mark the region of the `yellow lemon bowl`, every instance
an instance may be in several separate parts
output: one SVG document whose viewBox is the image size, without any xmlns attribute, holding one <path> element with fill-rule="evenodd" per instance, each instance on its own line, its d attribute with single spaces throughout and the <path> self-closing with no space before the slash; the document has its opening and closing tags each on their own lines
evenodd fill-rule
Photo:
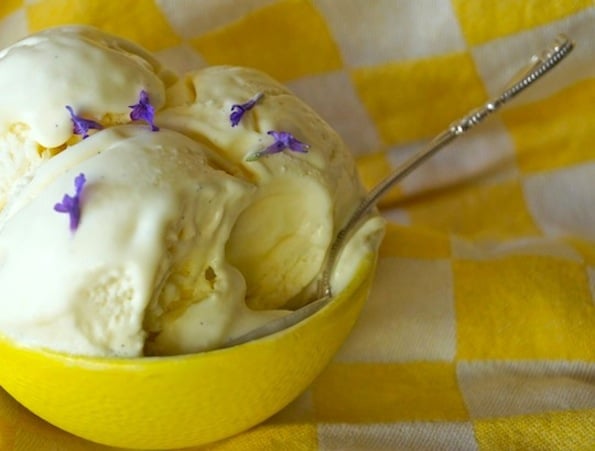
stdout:
<svg viewBox="0 0 595 451">
<path fill-rule="evenodd" d="M 57 427 L 83 438 L 106 445 L 139 449 L 166 449 L 201 445 L 228 437 L 252 427 L 279 411 L 299 395 L 325 367 L 347 336 L 355 322 L 369 291 L 376 260 L 375 255 L 368 255 L 362 262 L 348 286 L 325 307 L 300 323 L 270 336 L 225 349 L 174 357 L 153 357 L 125 359 L 79 357 L 43 350 L 20 347 L 6 338 L 0 337 L 0 385 L 26 408 Z"/>
</svg>

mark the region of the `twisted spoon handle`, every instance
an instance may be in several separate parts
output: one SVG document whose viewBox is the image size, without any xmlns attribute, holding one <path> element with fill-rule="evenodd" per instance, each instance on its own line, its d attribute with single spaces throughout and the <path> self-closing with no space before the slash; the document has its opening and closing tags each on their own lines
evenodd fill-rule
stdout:
<svg viewBox="0 0 595 451">
<path fill-rule="evenodd" d="M 473 110 L 463 118 L 453 123 L 444 131 L 437 136 L 425 147 L 416 152 L 391 174 L 372 189 L 339 232 L 330 250 L 320 287 L 319 296 L 324 297 L 331 296 L 330 275 L 345 241 L 356 228 L 359 223 L 382 196 L 396 183 L 406 176 L 435 153 L 472 128 L 528 87 L 548 72 L 570 53 L 574 46 L 573 42 L 564 35 L 560 35 L 552 47 L 539 56 L 533 56 L 529 66 L 519 77 L 515 78 L 499 96 L 487 102 L 482 106 Z"/>
</svg>

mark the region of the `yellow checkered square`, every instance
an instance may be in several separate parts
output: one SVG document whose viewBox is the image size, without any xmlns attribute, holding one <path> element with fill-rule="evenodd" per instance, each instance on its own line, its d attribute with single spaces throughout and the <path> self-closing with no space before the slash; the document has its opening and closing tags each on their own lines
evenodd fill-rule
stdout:
<svg viewBox="0 0 595 451">
<path fill-rule="evenodd" d="M 457 358 L 462 359 L 578 359 L 595 360 L 595 306 L 592 301 L 587 274 L 583 264 L 551 257 L 526 255 L 522 256 L 510 256 L 488 261 L 469 261 L 457 260 L 453 262 L 454 287 L 457 322 Z"/>
<path fill-rule="evenodd" d="M 23 0 L 2 0 L 0 3 L 0 19 L 1 19 L 16 11 L 18 9 L 23 6 Z"/>
<path fill-rule="evenodd" d="M 595 410 L 587 410 L 585 411 L 576 411 L 549 413 L 545 413 L 541 415 L 522 416 L 507 418 L 499 418 L 482 420 L 474 422 L 475 435 L 481 450 L 593 450 L 595 443 Z"/>
<path fill-rule="evenodd" d="M 467 53 L 453 53 L 419 60 L 390 63 L 373 67 L 353 69 L 351 73 L 357 90 L 362 100 L 386 144 L 393 145 L 426 138 L 441 131 L 445 126 L 485 100 L 486 96 L 482 82 L 477 73 L 471 56 Z"/>
<path fill-rule="evenodd" d="M 454 363 L 441 363 L 425 362 L 423 363 L 391 364 L 331 364 L 313 385 L 313 398 L 317 420 L 324 422 L 375 423 L 401 421 L 442 420 L 460 421 L 469 418 L 457 385 Z"/>
<path fill-rule="evenodd" d="M 577 251 L 583 258 L 585 263 L 591 266 L 595 266 L 595 243 L 576 237 L 568 237 L 565 241 Z"/>
<path fill-rule="evenodd" d="M 317 449 L 317 439 L 316 426 L 313 424 L 273 424 L 265 423 L 242 434 L 216 443 L 210 446 L 200 447 L 200 451 L 231 451 L 276 450 L 302 450 L 304 451 Z M 199 451 L 199 448 L 192 448 L 188 451 L 194 450 Z"/>
<path fill-rule="evenodd" d="M 0 387 L 0 450 L 12 450 L 14 445 L 14 441 L 17 429 L 17 412 L 24 409 Z"/>
<path fill-rule="evenodd" d="M 541 0 L 523 0 L 522 4 L 515 0 L 501 0 L 497 1 L 489 0 L 453 0 L 453 7 L 458 17 L 465 37 L 469 44 L 476 45 L 501 37 L 531 29 L 565 17 L 586 8 L 593 6 L 593 0 L 553 1 L 545 3 Z"/>
<path fill-rule="evenodd" d="M 338 69 L 342 67 L 341 57 L 324 20 L 311 3 L 299 0 L 284 0 L 248 14 L 240 20 L 225 27 L 193 39 L 190 42 L 210 64 L 229 64 L 253 67 L 265 71 L 278 80 L 286 81 L 306 75 L 311 75 Z"/>
<path fill-rule="evenodd" d="M 536 226 L 525 204 L 522 187 L 518 181 L 514 180 L 491 185 L 478 185 L 457 187 L 418 199 L 418 202 L 405 205 L 412 224 L 431 227 L 443 231 L 470 237 L 477 237 L 504 238 L 540 234 L 539 230 Z"/>
<path fill-rule="evenodd" d="M 23 408 L 19 414 L 21 417 L 16 425 L 17 429 L 14 438 L 13 448 L 6 451 L 25 451 L 48 450 L 89 451 L 95 451 L 94 447 L 101 449 L 99 445 L 94 444 L 70 434 L 53 426 L 27 411 Z"/>
<path fill-rule="evenodd" d="M 376 152 L 366 155 L 360 156 L 357 160 L 357 168 L 362 181 L 367 190 L 371 189 L 383 179 L 391 173 L 393 169 L 387 157 L 386 153 L 382 152 Z M 398 185 L 395 185 L 383 196 L 379 203 L 380 206 L 388 205 L 402 197 L 402 191 Z"/>
<path fill-rule="evenodd" d="M 3 420 L 0 423 L 0 449 L 5 450 L 14 450 L 14 441 L 16 433 L 16 428 L 11 424 L 7 421 Z"/>
<path fill-rule="evenodd" d="M 595 78 L 577 83 L 544 100 L 518 107 L 513 107 L 503 112 L 502 117 L 512 136 L 515 144 L 519 169 L 524 172 L 546 171 L 587 161 L 595 161 L 593 137 L 593 124 L 595 124 Z M 571 136 L 567 133 L 570 126 L 573 132 Z"/>
<path fill-rule="evenodd" d="M 385 236 L 380 248 L 380 257 L 399 257 L 425 259 L 432 259 L 449 258 L 451 254 L 451 248 L 449 236 L 428 230 L 417 228 L 408 227 L 392 223 L 387 223 Z"/>
<path fill-rule="evenodd" d="M 27 5 L 26 9 L 29 23 L 30 31 L 35 32 L 49 27 L 67 24 L 83 24 L 96 26 L 108 32 L 130 39 L 152 51 L 156 51 L 179 44 L 181 40 L 174 32 L 153 0 L 137 0 L 133 2 L 121 1 L 86 0 L 46 0 Z"/>
</svg>

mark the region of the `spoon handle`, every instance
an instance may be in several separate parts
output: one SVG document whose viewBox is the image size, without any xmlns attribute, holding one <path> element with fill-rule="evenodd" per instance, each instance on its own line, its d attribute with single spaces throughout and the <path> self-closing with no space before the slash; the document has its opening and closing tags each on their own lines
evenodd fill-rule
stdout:
<svg viewBox="0 0 595 451">
<path fill-rule="evenodd" d="M 520 93 L 548 72 L 570 53 L 574 47 L 574 43 L 564 35 L 559 35 L 552 47 L 541 54 L 531 57 L 530 65 L 512 80 L 499 96 L 487 102 L 482 106 L 473 110 L 461 119 L 454 122 L 425 146 L 411 156 L 382 181 L 371 190 L 346 223 L 338 233 L 330 250 L 319 291 L 320 296 L 331 296 L 330 279 L 330 274 L 344 243 L 359 223 L 376 204 L 379 199 L 396 183 L 402 179 L 430 157 L 482 121 Z"/>
<path fill-rule="evenodd" d="M 566 36 L 560 36 L 553 47 L 545 52 L 540 56 L 534 56 L 529 67 L 513 80 L 497 98 L 472 111 L 466 116 L 450 125 L 448 129 L 437 136 L 425 147 L 413 155 L 384 180 L 371 190 L 337 235 L 329 251 L 319 284 L 318 295 L 317 299 L 301 308 L 245 334 L 227 341 L 222 347 L 228 347 L 248 342 L 274 333 L 296 324 L 321 309 L 330 301 L 332 294 L 330 283 L 331 274 L 344 244 L 359 223 L 375 205 L 378 199 L 384 195 L 386 191 L 436 152 L 473 127 L 529 86 L 555 66 L 573 49 L 574 45 Z"/>
<path fill-rule="evenodd" d="M 451 142 L 457 137 L 465 133 L 516 96 L 558 64 L 572 49 L 574 45 L 566 36 L 560 36 L 557 40 L 555 45 L 541 56 L 533 56 L 529 68 L 521 74 L 520 78 L 512 81 L 505 90 L 496 98 L 487 102 L 482 106 L 472 111 L 461 119 L 453 123 L 444 131 L 436 137 L 425 147 L 415 154 L 372 190 L 344 228 L 348 228 L 351 221 L 357 222 L 359 216 L 377 202 L 393 184 L 400 180 L 428 158 Z"/>
</svg>

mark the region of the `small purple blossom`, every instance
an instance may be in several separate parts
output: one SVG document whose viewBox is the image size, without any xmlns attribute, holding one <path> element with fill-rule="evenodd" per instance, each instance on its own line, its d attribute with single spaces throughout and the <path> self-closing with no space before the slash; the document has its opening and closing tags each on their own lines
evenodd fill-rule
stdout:
<svg viewBox="0 0 595 451">
<path fill-rule="evenodd" d="M 72 197 L 67 194 L 64 195 L 61 203 L 56 203 L 54 206 L 54 211 L 62 213 L 68 213 L 70 220 L 70 229 L 73 233 L 77 229 L 80 221 L 81 210 L 80 205 L 80 196 L 86 181 L 85 175 L 81 173 L 74 179 L 75 191 L 75 195 Z"/>
<path fill-rule="evenodd" d="M 234 127 L 238 125 L 242 118 L 245 113 L 254 107 L 259 100 L 263 97 L 264 93 L 258 93 L 247 102 L 242 104 L 236 104 L 232 105 L 231 109 L 231 113 L 229 117 L 231 122 L 231 126 Z"/>
<path fill-rule="evenodd" d="M 155 110 L 153 106 L 150 102 L 148 94 L 146 90 L 141 90 L 139 97 L 139 102 L 136 104 L 128 106 L 133 110 L 130 113 L 130 118 L 133 120 L 143 120 L 147 122 L 151 127 L 151 131 L 157 131 L 160 129 L 155 125 L 154 120 Z"/>
<path fill-rule="evenodd" d="M 89 135 L 88 133 L 90 129 L 95 129 L 99 130 L 103 128 L 101 124 L 95 121 L 83 118 L 75 114 L 73 108 L 66 104 L 65 108 L 69 111 L 73 125 L 73 133 L 78 135 L 82 135 L 83 139 L 86 139 Z"/>
<path fill-rule="evenodd" d="M 281 152 L 286 149 L 297 152 L 303 153 L 307 153 L 310 146 L 296 139 L 291 133 L 283 131 L 276 131 L 272 130 L 267 132 L 267 134 L 273 136 L 275 142 L 263 150 L 249 154 L 246 159 L 248 161 L 254 161 L 262 156 Z"/>
</svg>

